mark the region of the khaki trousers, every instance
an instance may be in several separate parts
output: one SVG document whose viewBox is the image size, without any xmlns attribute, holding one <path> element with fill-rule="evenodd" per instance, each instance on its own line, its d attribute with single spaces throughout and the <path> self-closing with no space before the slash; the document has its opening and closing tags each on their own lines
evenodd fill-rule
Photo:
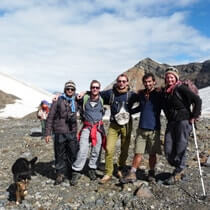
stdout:
<svg viewBox="0 0 210 210">
<path fill-rule="evenodd" d="M 130 143 L 132 127 L 132 119 L 131 119 L 128 124 L 121 126 L 113 122 L 111 122 L 108 130 L 107 141 L 106 145 L 105 162 L 105 169 L 106 175 L 112 176 L 113 170 L 114 169 L 113 164 L 113 156 L 115 152 L 116 143 L 118 139 L 119 135 L 120 136 L 121 142 L 121 151 L 118 162 L 118 166 L 121 167 L 125 166 L 126 165 L 126 161 L 128 156 L 128 152 Z"/>
</svg>

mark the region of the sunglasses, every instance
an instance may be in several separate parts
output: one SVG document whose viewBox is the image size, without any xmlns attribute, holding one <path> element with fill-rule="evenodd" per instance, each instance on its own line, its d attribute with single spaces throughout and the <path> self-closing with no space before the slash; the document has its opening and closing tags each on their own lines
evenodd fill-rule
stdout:
<svg viewBox="0 0 210 210">
<path fill-rule="evenodd" d="M 75 88 L 66 88 L 67 91 L 75 91 Z"/>
<path fill-rule="evenodd" d="M 100 89 L 100 87 L 98 86 L 92 86 L 91 89 Z"/>
<path fill-rule="evenodd" d="M 126 83 L 128 81 L 124 80 L 119 80 L 116 82 L 121 83 Z"/>
</svg>

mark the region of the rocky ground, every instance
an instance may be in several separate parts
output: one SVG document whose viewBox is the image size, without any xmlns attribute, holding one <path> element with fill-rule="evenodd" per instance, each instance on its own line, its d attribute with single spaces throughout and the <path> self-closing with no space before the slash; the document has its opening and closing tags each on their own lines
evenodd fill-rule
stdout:
<svg viewBox="0 0 210 210">
<path fill-rule="evenodd" d="M 209 194 L 210 186 L 210 168 L 208 164 L 202 166 L 204 183 L 207 196 L 205 200 L 202 200 L 202 190 L 198 167 L 196 159 L 196 153 L 193 138 L 190 138 L 188 150 L 188 166 L 186 170 L 187 181 L 183 181 L 171 186 L 164 185 L 161 180 L 168 176 L 173 169 L 168 165 L 163 155 L 158 157 L 157 172 L 157 182 L 152 184 L 148 183 L 145 179 L 148 169 L 148 157 L 146 154 L 142 165 L 137 172 L 138 180 L 135 184 L 120 185 L 118 179 L 114 176 L 111 182 L 104 185 L 97 184 L 104 171 L 98 170 L 98 180 L 94 181 L 90 181 L 86 175 L 83 175 L 77 186 L 70 186 L 68 180 L 58 186 L 53 186 L 55 175 L 54 176 L 53 143 L 46 144 L 44 140 L 35 135 L 31 136 L 31 129 L 39 127 L 40 123 L 34 116 L 29 116 L 25 118 L 17 120 L 12 119 L 0 121 L 0 209 L 60 209 L 141 209 L 189 209 L 193 210 L 202 209 L 210 209 L 210 198 Z M 35 156 L 39 157 L 36 167 L 36 176 L 33 176 L 29 184 L 28 194 L 22 204 L 16 205 L 14 199 L 14 190 L 13 177 L 11 171 L 11 167 L 17 158 L 22 157 L 29 159 Z M 197 137 L 198 139 L 199 151 L 207 156 L 210 155 L 210 120 L 202 119 L 198 124 Z M 133 155 L 133 144 L 135 136 L 135 132 L 133 132 L 132 141 L 129 152 L 128 165 L 130 165 Z M 118 144 L 116 153 L 115 162 L 119 153 L 119 148 L 120 144 Z M 102 154 L 102 167 L 104 162 L 104 151 Z M 137 120 L 134 120 L 134 128 L 137 124 Z"/>
<path fill-rule="evenodd" d="M 20 99 L 19 98 L 11 94 L 8 94 L 0 90 L 0 96 L 1 100 L 0 105 L 0 109 L 1 109 L 5 108 L 6 104 L 10 104 L 14 103 L 16 99 Z"/>
</svg>

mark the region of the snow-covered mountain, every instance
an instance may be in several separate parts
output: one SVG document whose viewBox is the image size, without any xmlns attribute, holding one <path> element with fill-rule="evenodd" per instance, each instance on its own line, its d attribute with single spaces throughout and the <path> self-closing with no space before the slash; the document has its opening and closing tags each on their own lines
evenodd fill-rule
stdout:
<svg viewBox="0 0 210 210">
<path fill-rule="evenodd" d="M 0 73 L 0 90 L 8 94 L 12 94 L 20 99 L 16 99 L 14 104 L 7 104 L 5 108 L 0 110 L 0 118 L 5 118 L 9 117 L 20 118 L 37 110 L 37 108 L 42 100 L 46 100 L 50 102 L 52 101 L 52 98 L 54 96 L 50 93 L 44 90 L 35 87 L 31 85 L 21 81 L 19 81 L 6 74 Z"/>
</svg>

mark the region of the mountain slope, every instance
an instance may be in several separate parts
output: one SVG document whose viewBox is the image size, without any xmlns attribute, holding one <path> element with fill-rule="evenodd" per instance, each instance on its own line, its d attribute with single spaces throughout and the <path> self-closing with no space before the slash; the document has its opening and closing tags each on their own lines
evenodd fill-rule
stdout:
<svg viewBox="0 0 210 210">
<path fill-rule="evenodd" d="M 49 101 L 49 103 L 52 99 L 52 94 L 46 91 L 39 89 L 21 81 L 19 81 L 5 74 L 0 73 L 0 90 L 3 92 L 0 92 L 1 99 L 1 103 L 0 108 L 4 108 L 0 110 L 0 118 L 5 118 L 9 117 L 20 118 L 37 110 L 37 108 L 42 100 L 44 99 Z"/>
<path fill-rule="evenodd" d="M 149 58 L 145 58 L 139 62 L 133 67 L 124 72 L 129 78 L 130 82 L 131 90 L 132 88 L 135 92 L 139 89 L 143 88 L 142 82 L 142 78 L 145 73 L 152 72 L 156 77 L 157 85 L 160 86 L 164 85 L 164 77 L 165 69 L 169 66 L 171 65 L 167 64 L 161 64 L 156 62 Z M 187 78 L 193 80 L 196 85 L 199 89 L 204 88 L 210 86 L 210 60 L 208 60 L 202 63 L 191 63 L 183 65 L 174 65 L 179 71 L 181 80 L 182 79 L 186 79 Z M 114 81 L 109 85 L 104 89 L 107 89 L 113 87 Z"/>
</svg>

